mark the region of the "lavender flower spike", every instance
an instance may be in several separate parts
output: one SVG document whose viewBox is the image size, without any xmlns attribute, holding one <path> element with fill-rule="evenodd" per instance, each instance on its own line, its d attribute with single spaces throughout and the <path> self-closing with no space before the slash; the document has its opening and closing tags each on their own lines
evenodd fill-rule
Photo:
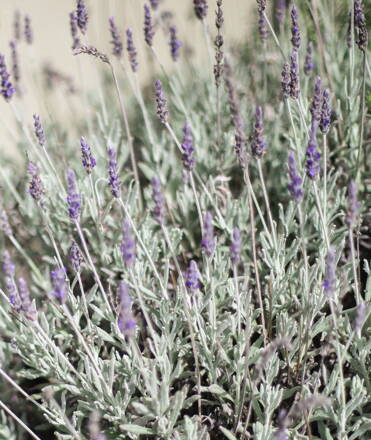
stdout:
<svg viewBox="0 0 371 440">
<path fill-rule="evenodd" d="M 284 18 L 284 17 L 286 10 L 287 5 L 286 4 L 286 0 L 279 0 L 276 2 L 275 15 L 278 24 L 281 25 L 282 25 Z"/>
<path fill-rule="evenodd" d="M 132 298 L 129 295 L 129 287 L 125 281 L 121 281 L 119 287 L 118 291 L 119 301 L 119 310 L 118 325 L 120 332 L 126 336 L 133 336 L 135 332 L 136 322 L 131 309 Z"/>
<path fill-rule="evenodd" d="M 298 54 L 295 48 L 292 52 L 290 62 L 291 60 L 290 67 L 290 96 L 294 99 L 298 99 L 300 94 L 300 86 L 299 71 Z"/>
<path fill-rule="evenodd" d="M 194 260 L 191 260 L 188 268 L 185 275 L 185 284 L 187 288 L 190 293 L 195 293 L 200 287 L 200 275 L 197 264 Z"/>
<path fill-rule="evenodd" d="M 233 229 L 232 234 L 232 240 L 230 246 L 230 254 L 231 262 L 233 266 L 237 266 L 240 260 L 241 252 L 241 248 L 242 244 L 240 231 L 237 227 Z"/>
<path fill-rule="evenodd" d="M 31 320 L 35 320 L 37 315 L 37 313 L 32 304 L 32 302 L 30 297 L 30 293 L 26 282 L 23 278 L 19 278 L 18 280 L 19 292 L 19 296 L 21 305 L 21 309 L 22 311 L 25 315 L 27 319 Z"/>
<path fill-rule="evenodd" d="M 73 269 L 76 271 L 74 272 L 80 272 L 81 266 L 81 264 L 83 260 L 80 250 L 75 240 L 73 240 L 71 248 L 70 247 L 69 260 L 71 261 Z"/>
<path fill-rule="evenodd" d="M 96 160 L 93 156 L 91 152 L 91 149 L 89 145 L 84 137 L 80 137 L 80 143 L 82 158 L 82 162 L 83 166 L 88 174 L 90 174 L 95 166 L 96 166 Z"/>
<path fill-rule="evenodd" d="M 17 44 L 16 40 L 12 40 L 10 43 L 11 52 L 12 66 L 12 73 L 15 83 L 18 83 L 20 79 L 20 72 L 19 65 L 17 48 Z"/>
<path fill-rule="evenodd" d="M 159 1 L 161 0 L 149 0 L 151 6 L 153 10 L 157 10 L 159 5 Z"/>
<path fill-rule="evenodd" d="M 61 267 L 63 268 L 57 268 L 52 271 L 51 270 L 50 277 L 53 290 L 50 294 L 57 299 L 61 304 L 65 303 L 67 299 L 66 273 L 65 268 Z"/>
<path fill-rule="evenodd" d="M 14 14 L 14 20 L 13 24 L 14 32 L 14 38 L 17 42 L 18 41 L 21 39 L 21 26 L 20 22 L 21 18 L 21 15 L 19 10 L 16 10 Z"/>
<path fill-rule="evenodd" d="M 15 92 L 16 90 L 13 86 L 11 82 L 9 80 L 10 74 L 8 73 L 5 61 L 5 58 L 3 54 L 0 54 L 0 69 L 1 89 L 1 93 L 5 100 L 9 101 Z"/>
<path fill-rule="evenodd" d="M 3 253 L 3 261 L 2 268 L 4 275 L 9 277 L 13 278 L 15 274 L 15 264 L 14 264 L 8 251 L 6 249 Z"/>
<path fill-rule="evenodd" d="M 325 292 L 329 295 L 331 295 L 334 293 L 336 286 L 336 282 L 335 271 L 336 267 L 335 254 L 334 249 L 330 248 L 327 255 L 326 260 L 326 272 L 325 279 L 323 283 L 323 287 Z"/>
<path fill-rule="evenodd" d="M 310 108 L 310 111 L 313 119 L 317 121 L 319 121 L 321 117 L 321 97 L 322 99 L 321 92 L 321 79 L 318 75 L 315 79 L 314 93 L 313 96 Z"/>
<path fill-rule="evenodd" d="M 40 117 L 38 114 L 34 114 L 33 116 L 34 122 L 34 128 L 35 134 L 37 138 L 38 142 L 41 147 L 44 147 L 46 141 L 44 131 L 41 122 Z"/>
<path fill-rule="evenodd" d="M 258 15 L 259 13 L 258 27 L 260 38 L 263 43 L 266 42 L 266 41 L 268 37 L 268 32 L 264 15 L 264 11 L 259 8 Z"/>
<path fill-rule="evenodd" d="M 33 41 L 33 33 L 31 25 L 31 20 L 28 14 L 25 17 L 25 24 L 24 33 L 26 41 L 29 45 L 31 45 Z"/>
<path fill-rule="evenodd" d="M 366 22 L 365 15 L 361 0 L 354 0 L 354 25 L 356 33 L 356 37 L 355 42 L 361 51 L 365 52 L 367 48 L 368 34 L 367 26 Z"/>
<path fill-rule="evenodd" d="M 305 61 L 304 66 L 304 73 L 308 76 L 310 75 L 314 68 L 313 55 L 313 44 L 310 40 L 307 45 Z"/>
<path fill-rule="evenodd" d="M 261 106 L 257 106 L 255 116 L 255 121 L 253 138 L 251 143 L 252 155 L 257 158 L 261 158 L 264 154 L 266 150 L 267 146 L 263 136 L 264 129 L 263 124 L 263 119 L 262 110 Z"/>
<path fill-rule="evenodd" d="M 183 45 L 182 42 L 177 39 L 177 28 L 174 26 L 170 26 L 169 30 L 170 34 L 170 40 L 169 44 L 171 49 L 171 56 L 173 60 L 173 61 L 177 61 L 180 55 L 180 49 Z"/>
<path fill-rule="evenodd" d="M 113 47 L 112 51 L 113 55 L 117 57 L 117 58 L 121 58 L 123 49 L 123 45 L 122 40 L 116 25 L 115 22 L 114 17 L 110 17 L 109 20 L 109 24 L 111 36 L 112 38 L 111 43 Z"/>
<path fill-rule="evenodd" d="M 28 192 L 37 203 L 40 203 L 41 207 L 43 204 L 42 200 L 44 193 L 45 195 L 45 189 L 42 181 L 40 177 L 40 174 L 39 169 L 36 164 L 30 161 L 27 166 L 27 171 L 31 178 L 31 180 L 29 184 L 29 188 Z"/>
<path fill-rule="evenodd" d="M 213 255 L 216 245 L 216 241 L 214 235 L 214 228 L 212 222 L 212 216 L 210 212 L 206 212 L 204 219 L 202 239 L 201 243 L 201 247 L 209 258 Z"/>
<path fill-rule="evenodd" d="M 202 20 L 206 18 L 208 10 L 208 7 L 207 0 L 193 0 L 194 5 L 194 9 L 196 16 L 199 20 Z"/>
<path fill-rule="evenodd" d="M 290 180 L 288 187 L 289 190 L 296 203 L 300 202 L 303 195 L 302 186 L 302 179 L 299 175 L 297 170 L 297 166 L 294 153 L 290 151 L 288 159 L 288 169 Z"/>
<path fill-rule="evenodd" d="M 290 86 L 291 82 L 290 73 L 290 67 L 289 63 L 285 62 L 283 68 L 281 76 L 281 86 L 283 98 L 285 99 L 289 98 L 291 94 L 291 90 Z"/>
<path fill-rule="evenodd" d="M 136 256 L 136 246 L 135 241 L 133 238 L 131 229 L 129 221 L 126 219 L 123 224 L 123 234 L 122 243 L 120 247 L 121 254 L 124 262 L 127 267 L 130 268 L 134 265 Z"/>
<path fill-rule="evenodd" d="M 137 56 L 137 52 L 133 41 L 133 32 L 131 28 L 128 28 L 126 32 L 127 38 L 127 50 L 129 58 L 129 62 L 132 70 L 133 72 L 137 72 L 138 68 Z"/>
<path fill-rule="evenodd" d="M 306 163 L 306 172 L 307 176 L 311 179 L 315 179 L 318 174 L 320 170 L 320 163 L 319 163 L 321 155 L 317 150 L 317 139 L 316 141 L 317 134 L 317 130 L 318 122 L 313 119 L 311 125 L 309 139 L 306 154 L 307 158 Z"/>
<path fill-rule="evenodd" d="M 165 199 L 162 193 L 161 189 L 161 185 L 160 181 L 158 177 L 153 177 L 151 181 L 152 189 L 152 198 L 155 204 L 153 211 L 152 209 L 152 214 L 156 221 L 161 225 L 163 225 L 165 221 L 166 210 L 165 207 Z"/>
<path fill-rule="evenodd" d="M 331 124 L 331 116 L 332 112 L 330 102 L 330 93 L 328 89 L 323 90 L 322 102 L 322 106 L 320 116 L 320 125 L 319 125 L 322 133 L 327 134 L 330 128 Z"/>
<path fill-rule="evenodd" d="M 168 116 L 167 101 L 164 94 L 162 83 L 159 79 L 155 82 L 156 98 L 157 110 L 157 114 L 161 122 L 161 123 L 166 124 L 168 121 Z"/>
<path fill-rule="evenodd" d="M 79 218 L 81 209 L 81 196 L 78 192 L 76 184 L 75 172 L 71 169 L 67 169 L 67 182 L 68 192 L 67 199 L 68 209 L 69 215 L 72 220 L 76 220 Z"/>
<path fill-rule="evenodd" d="M 121 183 L 119 180 L 117 168 L 117 164 L 116 153 L 115 149 L 113 147 L 109 147 L 108 149 L 109 165 L 108 169 L 109 179 L 109 184 L 111 191 L 112 195 L 116 198 L 120 198 L 120 189 Z"/>
<path fill-rule="evenodd" d="M 153 22 L 152 21 L 151 12 L 149 7 L 146 3 L 144 6 L 144 32 L 145 42 L 150 46 L 154 45 L 153 44 L 154 30 Z"/>
<path fill-rule="evenodd" d="M 85 34 L 87 30 L 88 16 L 86 6 L 84 1 L 82 0 L 77 0 L 77 7 L 76 11 L 77 19 L 77 23 L 80 30 L 83 34 Z"/>
<path fill-rule="evenodd" d="M 191 128 L 188 122 L 184 125 L 183 130 L 183 135 L 184 133 L 183 141 L 181 145 L 183 153 L 182 152 L 183 164 L 185 169 L 190 172 L 194 169 L 195 161 L 193 154 L 195 149 L 194 148 L 193 139 L 191 131 Z"/>
<path fill-rule="evenodd" d="M 70 19 L 70 30 L 72 38 L 72 50 L 76 50 L 80 45 L 80 39 L 78 35 L 78 29 L 77 16 L 76 11 L 72 11 L 69 15 Z"/>
<path fill-rule="evenodd" d="M 2 231 L 6 236 L 10 236 L 13 235 L 12 229 L 9 222 L 8 216 L 5 210 L 1 208 L 0 213 L 0 231 Z"/>
<path fill-rule="evenodd" d="M 347 225 L 351 228 L 354 227 L 357 221 L 358 213 L 361 206 L 361 205 L 357 198 L 357 187 L 356 183 L 352 180 L 351 180 L 348 186 L 348 207 L 346 216 L 345 220 Z"/>
<path fill-rule="evenodd" d="M 299 50 L 301 41 L 299 24 L 298 19 L 298 13 L 297 9 L 295 5 L 293 5 L 291 12 L 291 19 L 292 25 L 291 29 L 292 35 L 291 41 L 293 46 L 296 50 Z"/>
</svg>

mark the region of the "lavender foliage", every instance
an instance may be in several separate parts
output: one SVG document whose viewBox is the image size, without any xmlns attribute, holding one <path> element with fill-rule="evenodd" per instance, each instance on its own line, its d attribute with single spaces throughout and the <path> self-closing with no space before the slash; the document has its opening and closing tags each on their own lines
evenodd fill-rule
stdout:
<svg viewBox="0 0 371 440">
<path fill-rule="evenodd" d="M 230 255 L 232 266 L 236 267 L 239 263 L 241 258 L 241 251 L 242 245 L 241 234 L 239 228 L 235 227 L 232 232 L 232 238 L 230 246 Z"/>
</svg>

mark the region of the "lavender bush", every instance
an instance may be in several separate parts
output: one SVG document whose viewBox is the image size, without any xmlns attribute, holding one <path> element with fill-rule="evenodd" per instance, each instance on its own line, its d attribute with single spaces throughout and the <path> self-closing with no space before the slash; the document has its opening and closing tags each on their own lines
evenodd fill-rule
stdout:
<svg viewBox="0 0 371 440">
<path fill-rule="evenodd" d="M 163 3 L 152 1 L 145 5 L 144 36 L 150 62 L 138 64 L 133 32 L 128 27 L 126 43 L 115 23 L 122 23 L 122 17 L 107 17 L 106 40 L 113 45 L 113 56 L 95 47 L 89 27 L 90 7 L 81 0 L 62 25 L 72 30 L 72 56 L 90 56 L 101 78 L 102 95 L 110 102 L 109 108 L 74 89 L 74 95 L 95 112 L 76 114 L 70 133 L 47 114 L 28 114 L 19 93 L 26 71 L 13 80 L 7 55 L 0 52 L 2 99 L 16 112 L 23 164 L 1 158 L 0 235 L 0 312 L 0 438 L 51 440 L 162 439 L 177 440 L 250 439 L 322 439 L 353 440 L 370 438 L 371 229 L 370 126 L 366 116 L 371 112 L 370 62 L 367 45 L 370 5 L 364 1 L 326 0 L 319 2 L 257 1 L 254 36 L 237 46 L 228 39 L 228 27 L 223 18 L 227 2 L 218 0 L 216 12 L 207 1 L 189 1 L 189 17 L 178 16 L 175 3 L 169 29 L 161 19 Z M 175 26 L 189 19 L 204 27 L 204 48 L 197 46 L 192 49 L 209 51 L 210 61 L 195 70 L 185 57 L 193 41 L 182 34 L 182 51 Z M 171 70 L 166 70 L 156 49 L 155 31 L 165 32 L 174 61 Z M 19 30 L 24 12 L 15 10 L 15 28 L 9 39 L 24 39 L 38 45 L 36 26 L 29 39 L 32 10 L 23 35 Z M 140 87 L 136 73 L 142 69 L 151 70 L 148 87 Z M 214 13 L 216 28 L 207 25 L 205 19 Z M 66 87 L 60 74 L 52 87 Z M 49 103 L 50 86 L 39 99 Z M 126 56 L 132 68 L 127 70 L 122 58 Z M 26 46 L 17 44 L 18 58 Z"/>
</svg>

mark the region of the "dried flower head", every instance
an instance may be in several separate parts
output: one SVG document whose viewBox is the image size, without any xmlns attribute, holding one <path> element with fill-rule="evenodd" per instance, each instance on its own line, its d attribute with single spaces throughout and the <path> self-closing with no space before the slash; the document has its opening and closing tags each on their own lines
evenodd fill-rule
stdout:
<svg viewBox="0 0 371 440">
<path fill-rule="evenodd" d="M 81 45 L 75 50 L 74 55 L 85 54 L 87 54 L 95 57 L 102 61 L 102 62 L 110 64 L 109 59 L 105 54 L 99 51 L 96 47 L 89 45 Z"/>
<path fill-rule="evenodd" d="M 204 219 L 202 234 L 201 248 L 203 249 L 206 255 L 210 258 L 213 254 L 216 247 L 216 240 L 214 234 L 214 229 L 212 221 L 212 215 L 210 212 L 206 212 Z"/>
<path fill-rule="evenodd" d="M 318 75 L 315 79 L 314 93 L 312 99 L 312 101 L 310 107 L 310 111 L 313 119 L 317 120 L 318 122 L 321 118 L 321 104 L 322 100 L 321 85 L 321 79 Z"/>
<path fill-rule="evenodd" d="M 76 181 L 75 172 L 71 169 L 67 169 L 67 199 L 68 209 L 69 215 L 72 220 L 76 220 L 79 218 L 81 209 L 81 196 L 78 192 Z"/>
<path fill-rule="evenodd" d="M 362 3 L 362 0 L 354 0 L 354 28 L 356 33 L 356 37 L 355 42 L 360 50 L 363 52 L 365 52 L 367 48 L 368 37 L 368 33 L 365 15 Z"/>
<path fill-rule="evenodd" d="M 220 87 L 220 80 L 223 74 L 223 58 L 224 56 L 222 48 L 224 43 L 223 37 L 221 32 L 224 21 L 223 11 L 222 6 L 222 0 L 217 0 L 217 6 L 215 23 L 217 30 L 217 34 L 214 41 L 215 47 L 215 64 L 213 69 L 216 87 Z"/>
<path fill-rule="evenodd" d="M 290 68 L 290 64 L 287 62 L 285 62 L 283 68 L 281 75 L 281 85 L 282 93 L 285 100 L 291 96 L 291 87 Z"/>
<path fill-rule="evenodd" d="M 121 58 L 123 49 L 123 45 L 121 37 L 117 27 L 115 23 L 115 21 L 114 17 L 110 17 L 109 20 L 109 28 L 111 35 L 112 40 L 110 41 L 112 45 L 112 54 L 118 58 Z"/>
<path fill-rule="evenodd" d="M 264 43 L 265 43 L 268 37 L 268 33 L 266 21 L 263 10 L 259 9 L 258 13 L 259 15 L 258 25 L 258 29 L 261 41 Z"/>
</svg>

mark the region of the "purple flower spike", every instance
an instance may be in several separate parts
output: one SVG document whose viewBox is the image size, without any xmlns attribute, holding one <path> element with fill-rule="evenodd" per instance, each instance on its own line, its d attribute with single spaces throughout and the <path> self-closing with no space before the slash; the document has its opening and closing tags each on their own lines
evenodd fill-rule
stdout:
<svg viewBox="0 0 371 440">
<path fill-rule="evenodd" d="M 165 206 L 165 199 L 162 193 L 161 187 L 161 183 L 158 177 L 153 177 L 151 181 L 152 189 L 152 198 L 155 205 L 153 211 L 152 209 L 152 214 L 156 221 L 162 226 L 165 222 L 166 209 Z"/>
<path fill-rule="evenodd" d="M 279 0 L 276 2 L 275 15 L 278 25 L 279 24 L 280 26 L 283 22 L 286 10 L 287 4 L 286 5 L 286 0 Z"/>
<path fill-rule="evenodd" d="M 76 8 L 77 22 L 78 26 L 83 35 L 87 31 L 88 15 L 85 3 L 83 0 L 77 0 L 77 10 Z"/>
<path fill-rule="evenodd" d="M 158 118 L 160 119 L 161 123 L 166 124 L 168 121 L 168 116 L 167 101 L 164 94 L 162 83 L 159 79 L 155 83 L 156 96 L 157 112 Z"/>
<path fill-rule="evenodd" d="M 180 49 L 183 45 L 182 42 L 177 39 L 177 28 L 174 26 L 170 26 L 169 30 L 170 34 L 170 40 L 169 44 L 171 49 L 171 56 L 173 60 L 173 61 L 177 61 L 180 55 Z"/>
<path fill-rule="evenodd" d="M 266 42 L 266 41 L 268 37 L 268 32 L 266 24 L 266 22 L 263 11 L 259 8 L 258 15 L 259 13 L 258 27 L 259 33 L 261 40 L 263 43 Z"/>
<path fill-rule="evenodd" d="M 207 0 L 193 0 L 194 5 L 194 9 L 196 16 L 199 20 L 202 20 L 206 18 L 208 10 L 208 7 Z"/>
<path fill-rule="evenodd" d="M 146 3 L 144 6 L 144 32 L 145 42 L 150 46 L 154 45 L 153 44 L 154 30 L 153 22 L 152 21 L 151 12 L 149 7 Z"/>
<path fill-rule="evenodd" d="M 91 149 L 86 140 L 83 136 L 80 139 L 81 152 L 82 156 L 82 162 L 83 166 L 88 174 L 90 174 L 95 166 L 96 166 L 96 159 L 92 156 Z"/>
<path fill-rule="evenodd" d="M 30 15 L 26 15 L 24 20 L 25 20 L 24 24 L 25 22 L 24 34 L 26 42 L 30 45 L 33 43 L 33 33 L 31 25 L 31 20 L 29 16 Z"/>
<path fill-rule="evenodd" d="M 0 230 L 7 236 L 11 236 L 12 234 L 13 236 L 12 231 L 9 221 L 8 216 L 5 210 L 3 208 L 0 212 Z"/>
<path fill-rule="evenodd" d="M 18 41 L 21 39 L 21 22 L 20 24 L 21 19 L 21 15 L 19 10 L 16 10 L 14 14 L 14 20 L 13 24 L 14 32 L 14 38 L 17 42 Z"/>
<path fill-rule="evenodd" d="M 6 291 L 8 295 L 9 301 L 11 305 L 15 310 L 16 312 L 20 312 L 22 308 L 21 305 L 21 301 L 19 295 L 18 289 L 13 276 L 12 277 L 8 276 L 5 276 L 5 281 Z"/>
<path fill-rule="evenodd" d="M 204 219 L 202 239 L 201 243 L 201 247 L 204 251 L 207 256 L 210 257 L 213 255 L 216 245 L 216 241 L 214 235 L 214 228 L 212 222 L 212 215 L 210 212 L 206 212 Z"/>
<path fill-rule="evenodd" d="M 240 230 L 237 227 L 233 229 L 232 234 L 232 240 L 230 246 L 230 252 L 231 262 L 233 266 L 237 266 L 240 260 L 242 243 L 241 238 Z"/>
<path fill-rule="evenodd" d="M 69 259 L 75 272 L 80 272 L 81 266 L 81 264 L 83 260 L 80 250 L 75 240 L 73 240 L 71 248 L 70 247 Z"/>
<path fill-rule="evenodd" d="M 296 50 L 292 51 L 290 62 L 291 60 L 290 67 L 290 96 L 294 99 L 298 99 L 300 94 L 299 70 L 298 58 L 298 54 Z"/>
<path fill-rule="evenodd" d="M 10 74 L 8 73 L 5 61 L 5 58 L 3 54 L 0 54 L 0 69 L 1 89 L 1 93 L 5 100 L 9 101 L 15 92 L 16 90 L 13 86 L 11 82 L 9 80 Z"/>
<path fill-rule="evenodd" d="M 46 141 L 44 131 L 41 122 L 40 117 L 38 114 L 34 114 L 33 116 L 34 122 L 34 131 L 37 138 L 38 142 L 41 147 L 44 147 Z"/>
<path fill-rule="evenodd" d="M 157 10 L 159 5 L 159 0 L 149 0 L 151 6 L 153 10 Z"/>
<path fill-rule="evenodd" d="M 36 202 L 41 204 L 42 206 L 42 199 L 45 193 L 45 189 L 42 181 L 40 177 L 40 174 L 39 169 L 36 164 L 30 161 L 27 166 L 27 171 L 31 178 L 29 185 L 29 189 L 28 191 L 29 193 Z"/>
<path fill-rule="evenodd" d="M 9 277 L 13 278 L 15 274 L 15 264 L 14 264 L 8 251 L 6 249 L 3 253 L 3 263 L 2 267 L 4 275 Z"/>
<path fill-rule="evenodd" d="M 62 304 L 66 303 L 67 297 L 66 272 L 65 268 L 61 267 L 63 268 L 57 268 L 52 271 L 51 270 L 50 277 L 53 290 L 50 294 L 55 298 Z"/>
<path fill-rule="evenodd" d="M 322 106 L 320 116 L 320 127 L 321 131 L 323 134 L 327 134 L 330 128 L 331 124 L 331 116 L 332 112 L 330 102 L 330 94 L 328 89 L 323 90 L 323 95 Z"/>
<path fill-rule="evenodd" d="M 132 300 L 129 294 L 129 287 L 125 281 L 121 281 L 119 287 L 118 291 L 119 301 L 119 310 L 118 325 L 120 332 L 126 336 L 133 336 L 135 333 L 136 321 L 133 315 L 131 308 Z"/>
<path fill-rule="evenodd" d="M 355 42 L 360 50 L 364 52 L 366 51 L 368 38 L 368 33 L 366 21 L 363 6 L 361 0 L 354 0 L 354 25 L 356 36 Z"/>
<path fill-rule="evenodd" d="M 191 260 L 188 268 L 185 275 L 185 284 L 189 292 L 193 294 L 194 293 L 200 288 L 200 275 L 197 264 L 194 260 Z"/>
<path fill-rule="evenodd" d="M 302 186 L 302 179 L 298 173 L 297 166 L 294 153 L 290 151 L 288 159 L 288 169 L 290 181 L 288 188 L 294 200 L 298 203 L 300 202 L 303 195 Z"/>
<path fill-rule="evenodd" d="M 18 83 L 20 79 L 20 74 L 18 57 L 17 46 L 17 42 L 14 40 L 10 42 L 11 54 L 12 65 L 11 68 L 13 77 L 15 82 Z"/>
<path fill-rule="evenodd" d="M 336 280 L 335 273 L 336 267 L 335 254 L 334 249 L 330 248 L 327 255 L 326 260 L 326 272 L 325 279 L 323 283 L 323 287 L 326 294 L 331 295 L 334 293 L 336 286 Z"/>
<path fill-rule="evenodd" d="M 117 58 L 121 58 L 123 49 L 123 45 L 122 40 L 116 25 L 115 22 L 114 17 L 110 17 L 109 20 L 109 24 L 111 36 L 112 38 L 111 43 L 113 48 L 112 51 L 113 55 L 117 57 Z"/>
<path fill-rule="evenodd" d="M 137 72 L 138 68 L 137 56 L 137 52 L 133 41 L 133 33 L 131 28 L 130 28 L 126 30 L 127 40 L 127 50 L 129 58 L 130 65 L 133 72 Z"/>
<path fill-rule="evenodd" d="M 351 180 L 348 186 L 348 207 L 346 216 L 345 220 L 347 225 L 351 228 L 354 227 L 357 221 L 358 213 L 361 206 L 361 203 L 358 201 L 357 196 L 357 187 L 356 183 L 352 180 Z"/>
<path fill-rule="evenodd" d="M 193 155 L 195 149 L 194 148 L 193 139 L 190 126 L 187 121 L 183 128 L 183 135 L 184 133 L 183 141 L 181 146 L 183 151 L 182 155 L 184 168 L 191 173 L 194 168 L 195 162 Z"/>
<path fill-rule="evenodd" d="M 313 54 L 313 44 L 310 40 L 307 45 L 305 61 L 304 66 L 304 73 L 308 76 L 311 74 L 314 69 Z"/>
<path fill-rule="evenodd" d="M 320 159 L 321 155 L 317 150 L 317 128 L 318 124 L 316 120 L 312 120 L 308 144 L 306 154 L 307 158 L 306 163 L 306 172 L 307 176 L 311 179 L 315 179 L 318 174 L 320 170 Z"/>
<path fill-rule="evenodd" d="M 77 16 L 76 11 L 72 11 L 69 15 L 70 19 L 70 30 L 72 38 L 72 50 L 73 50 L 77 49 L 80 45 L 81 44 L 80 39 L 78 35 L 78 27 Z"/>
<path fill-rule="evenodd" d="M 321 119 L 321 100 L 322 96 L 321 89 L 321 79 L 318 75 L 315 79 L 314 93 L 313 96 L 310 108 L 310 113 L 311 111 L 312 118 L 318 121 Z"/>
<path fill-rule="evenodd" d="M 109 146 L 108 150 L 109 164 L 108 163 L 109 184 L 111 191 L 112 195 L 116 198 L 120 198 L 120 189 L 121 183 L 119 180 L 117 166 L 116 152 L 114 148 Z"/>
<path fill-rule="evenodd" d="M 21 305 L 21 309 L 22 311 L 29 320 L 35 320 L 37 315 L 36 310 L 33 308 L 29 290 L 26 282 L 23 278 L 19 278 L 18 282 L 19 290 L 19 296 Z"/>
<path fill-rule="evenodd" d="M 291 82 L 290 73 L 290 67 L 289 63 L 285 62 L 283 68 L 281 76 L 281 86 L 282 92 L 284 99 L 285 99 L 289 98 L 291 94 L 291 90 L 290 86 Z"/>
<path fill-rule="evenodd" d="M 255 121 L 253 137 L 251 145 L 252 155 L 257 158 L 261 158 L 265 153 L 267 146 L 263 136 L 264 129 L 263 124 L 263 118 L 261 105 L 256 108 Z"/>
<path fill-rule="evenodd" d="M 72 220 L 76 220 L 79 218 L 81 209 L 81 196 L 78 192 L 76 182 L 75 172 L 71 169 L 67 169 L 67 182 L 68 192 L 67 199 L 68 209 L 69 215 Z"/>
<path fill-rule="evenodd" d="M 292 35 L 291 41 L 293 46 L 296 50 L 299 50 L 300 46 L 301 39 L 300 36 L 300 31 L 298 19 L 298 13 L 297 9 L 294 4 L 291 11 L 291 19 L 292 25 L 291 29 Z"/>
<path fill-rule="evenodd" d="M 126 219 L 123 224 L 123 234 L 122 243 L 120 247 L 121 254 L 125 265 L 129 268 L 133 267 L 136 257 L 136 246 L 134 238 L 133 240 L 132 232 L 129 221 Z"/>
</svg>

